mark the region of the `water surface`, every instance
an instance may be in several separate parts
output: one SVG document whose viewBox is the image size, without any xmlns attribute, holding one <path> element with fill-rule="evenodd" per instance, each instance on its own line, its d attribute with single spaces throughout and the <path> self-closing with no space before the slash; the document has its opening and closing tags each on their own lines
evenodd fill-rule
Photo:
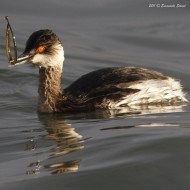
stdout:
<svg viewBox="0 0 190 190">
<path fill-rule="evenodd" d="M 124 0 L 103 0 L 91 1 L 83 0 L 79 2 L 75 0 L 66 2 L 58 0 L 27 1 L 21 0 L 14 1 L 8 0 L 2 0 L 0 10 L 0 95 L 0 189 L 4 190 L 39 189 L 69 189 L 145 189 L 174 190 L 190 188 L 190 129 L 189 104 L 179 107 L 158 108 L 141 113 L 133 113 L 127 114 L 123 112 L 100 112 L 59 115 L 40 115 L 36 112 L 38 77 L 38 69 L 28 64 L 24 66 L 9 68 L 5 52 L 5 30 L 6 24 L 3 19 L 5 15 L 9 16 L 16 36 L 18 48 L 21 54 L 27 39 L 31 33 L 37 30 L 46 28 L 51 29 L 59 36 L 64 45 L 65 53 L 65 58 L 62 86 L 66 87 L 83 74 L 100 68 L 118 66 L 139 66 L 154 69 L 181 80 L 189 100 L 190 56 L 189 51 L 190 43 L 189 2 L 182 0 L 180 4 L 186 4 L 186 8 L 149 8 L 149 3 L 155 2 Z M 172 2 L 177 4 L 178 0 Z M 165 4 L 171 1 L 164 1 Z"/>
</svg>

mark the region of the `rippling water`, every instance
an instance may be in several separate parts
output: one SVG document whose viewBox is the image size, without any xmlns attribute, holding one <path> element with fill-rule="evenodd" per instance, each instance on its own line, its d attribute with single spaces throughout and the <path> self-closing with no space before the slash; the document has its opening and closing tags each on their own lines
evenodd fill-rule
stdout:
<svg viewBox="0 0 190 190">
<path fill-rule="evenodd" d="M 115 66 L 140 66 L 154 69 L 177 78 L 181 80 L 189 100 L 190 56 L 189 51 L 190 43 L 189 2 L 182 0 L 180 4 L 186 4 L 186 8 L 149 8 L 149 4 L 154 2 L 131 0 L 103 0 L 89 1 L 85 0 L 77 1 L 44 0 L 40 1 L 8 0 L 2 0 L 0 10 L 0 127 L 0 189 L 4 190 L 39 189 L 127 189 L 150 189 L 177 190 L 190 188 L 190 129 L 189 104 L 180 107 L 152 108 L 143 113 L 133 113 L 127 114 L 122 111 L 112 113 L 100 112 L 59 115 L 40 115 L 36 113 L 38 77 L 38 69 L 30 65 L 12 68 L 8 67 L 5 51 L 5 30 L 6 24 L 3 20 L 4 15 L 8 15 L 16 36 L 18 49 L 21 52 L 29 35 L 36 30 L 46 28 L 52 29 L 60 38 L 64 45 L 66 58 L 62 83 L 64 88 L 81 75 L 99 68 Z M 170 5 L 171 1 L 163 1 Z M 176 4 L 180 2 L 176 1 L 171 2 Z"/>
</svg>

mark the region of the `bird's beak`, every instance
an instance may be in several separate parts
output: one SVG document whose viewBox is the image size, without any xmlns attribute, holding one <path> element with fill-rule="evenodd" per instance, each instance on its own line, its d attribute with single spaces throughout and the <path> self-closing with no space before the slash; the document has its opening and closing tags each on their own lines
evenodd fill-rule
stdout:
<svg viewBox="0 0 190 190">
<path fill-rule="evenodd" d="M 14 59 L 10 61 L 11 65 L 11 66 L 15 66 L 27 63 L 28 61 L 29 63 L 30 58 L 31 58 L 35 55 L 26 54 L 28 53 L 25 53 L 21 54 L 15 61 Z"/>
</svg>

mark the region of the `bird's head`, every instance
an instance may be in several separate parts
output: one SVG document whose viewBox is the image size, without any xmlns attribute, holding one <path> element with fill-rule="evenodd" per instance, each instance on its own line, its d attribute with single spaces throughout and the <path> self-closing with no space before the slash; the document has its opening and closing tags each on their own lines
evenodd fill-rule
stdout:
<svg viewBox="0 0 190 190">
<path fill-rule="evenodd" d="M 62 67 L 64 59 L 64 52 L 63 47 L 58 37 L 50 30 L 40 30 L 31 34 L 29 38 L 26 43 L 25 49 L 22 55 L 18 57 L 23 61 L 20 63 L 24 63 L 29 62 L 40 67 L 44 67 L 46 68 L 50 66 L 51 67 Z"/>
</svg>

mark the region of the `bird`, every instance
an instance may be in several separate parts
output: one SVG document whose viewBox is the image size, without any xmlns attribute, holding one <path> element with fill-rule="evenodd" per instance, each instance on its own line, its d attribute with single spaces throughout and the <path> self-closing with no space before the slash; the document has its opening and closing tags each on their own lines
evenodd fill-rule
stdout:
<svg viewBox="0 0 190 190">
<path fill-rule="evenodd" d="M 64 89 L 61 88 L 61 81 L 64 59 L 64 49 L 62 43 L 56 34 L 52 30 L 44 29 L 32 33 L 26 42 L 25 48 L 23 52 L 19 57 L 22 61 L 17 64 L 30 63 L 39 67 L 39 84 L 38 91 L 39 95 L 38 104 L 38 111 L 42 113 L 61 113 L 102 110 L 111 110 L 125 108 L 131 109 L 137 106 L 142 107 L 152 105 L 170 106 L 182 104 L 188 102 L 180 81 L 171 77 L 150 69 L 139 67 L 130 66 L 103 68 L 93 71 L 82 76 Z"/>
</svg>

